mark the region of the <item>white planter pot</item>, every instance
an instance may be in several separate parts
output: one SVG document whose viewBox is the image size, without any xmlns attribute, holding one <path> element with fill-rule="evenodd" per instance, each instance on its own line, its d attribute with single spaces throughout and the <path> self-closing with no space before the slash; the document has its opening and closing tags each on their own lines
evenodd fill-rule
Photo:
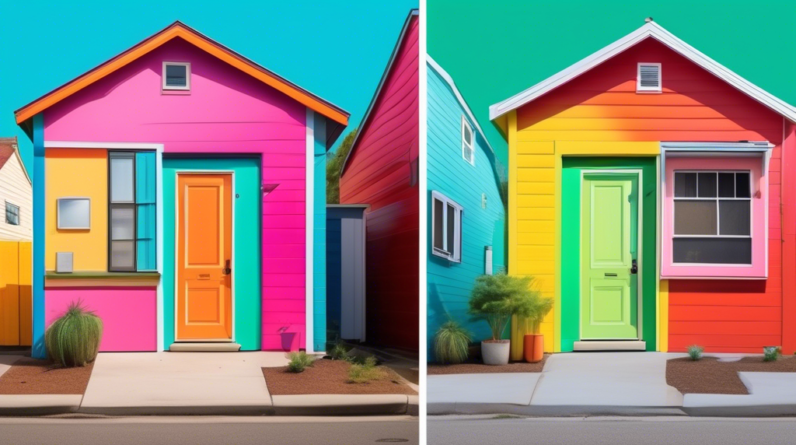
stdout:
<svg viewBox="0 0 796 445">
<path fill-rule="evenodd" d="M 510 340 L 502 340 L 498 341 L 482 341 L 481 344 L 482 359 L 484 364 L 489 365 L 504 365 L 508 364 L 510 355 Z"/>
</svg>

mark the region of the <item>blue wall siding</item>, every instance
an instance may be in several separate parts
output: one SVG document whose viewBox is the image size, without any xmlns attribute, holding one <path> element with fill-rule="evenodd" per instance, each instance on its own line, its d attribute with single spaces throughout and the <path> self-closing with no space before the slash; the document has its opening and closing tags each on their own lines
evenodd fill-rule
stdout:
<svg viewBox="0 0 796 445">
<path fill-rule="evenodd" d="M 484 273 L 485 261 L 485 246 L 493 246 L 493 271 L 498 272 L 505 264 L 505 210 L 500 195 L 494 156 L 475 126 L 470 122 L 476 134 L 476 158 L 474 166 L 464 160 L 461 151 L 461 118 L 466 114 L 450 87 L 430 65 L 428 72 L 428 222 L 427 226 L 429 243 L 431 246 L 431 191 L 439 192 L 463 206 L 462 233 L 462 263 L 455 263 L 433 255 L 430 249 L 427 253 L 428 293 L 428 342 L 429 360 L 434 361 L 433 338 L 440 325 L 450 319 L 456 320 L 471 332 L 474 342 L 490 337 L 489 329 L 485 321 L 471 322 L 467 311 L 470 294 L 475 278 Z M 482 209 L 482 196 L 485 192 L 487 199 L 487 207 Z"/>
<path fill-rule="evenodd" d="M 326 351 L 326 201 L 326 119 L 318 114 L 313 113 L 315 119 L 314 126 L 314 135 L 315 139 L 314 150 L 314 203 L 313 238 L 314 242 L 313 251 L 313 295 L 314 307 L 306 310 L 313 310 L 313 318 L 312 337 L 314 352 Z"/>
<path fill-rule="evenodd" d="M 152 271 L 157 270 L 157 249 L 156 230 L 157 226 L 156 213 L 156 152 L 139 152 L 135 154 L 136 191 L 137 219 L 137 271 Z"/>
</svg>

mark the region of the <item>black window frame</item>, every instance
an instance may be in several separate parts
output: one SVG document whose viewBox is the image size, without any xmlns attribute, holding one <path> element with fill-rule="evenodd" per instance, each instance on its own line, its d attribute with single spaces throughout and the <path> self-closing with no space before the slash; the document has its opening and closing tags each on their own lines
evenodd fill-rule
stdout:
<svg viewBox="0 0 796 445">
<path fill-rule="evenodd" d="M 136 172 L 137 168 L 136 161 L 136 155 L 137 151 L 131 150 L 113 150 L 108 152 L 108 160 L 107 165 L 108 179 L 107 184 L 108 202 L 107 219 L 108 223 L 107 246 L 107 266 L 109 272 L 138 272 L 137 267 L 138 254 L 137 247 L 138 213 L 136 202 Z M 113 158 L 125 158 L 132 159 L 132 198 L 131 202 L 122 202 L 114 203 L 112 192 L 112 171 L 111 164 Z M 112 212 L 114 208 L 127 208 L 132 206 L 133 212 L 133 238 L 130 240 L 113 240 L 113 234 Z M 118 267 L 114 267 L 112 260 L 112 246 L 114 241 L 131 241 L 133 244 L 133 263 L 131 268 Z"/>
</svg>

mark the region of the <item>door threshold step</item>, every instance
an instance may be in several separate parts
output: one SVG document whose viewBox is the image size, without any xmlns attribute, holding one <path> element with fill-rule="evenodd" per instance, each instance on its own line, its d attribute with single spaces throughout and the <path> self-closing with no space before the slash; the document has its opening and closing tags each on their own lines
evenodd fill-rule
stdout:
<svg viewBox="0 0 796 445">
<path fill-rule="evenodd" d="M 578 341 L 574 342 L 574 351 L 646 351 L 646 342 L 638 340 L 626 341 L 614 341 L 607 340 L 603 341 Z"/>
<path fill-rule="evenodd" d="M 174 343 L 169 347 L 169 351 L 174 352 L 236 352 L 240 350 L 241 345 L 237 343 L 225 342 L 191 342 L 189 343 L 182 342 L 178 343 Z"/>
</svg>

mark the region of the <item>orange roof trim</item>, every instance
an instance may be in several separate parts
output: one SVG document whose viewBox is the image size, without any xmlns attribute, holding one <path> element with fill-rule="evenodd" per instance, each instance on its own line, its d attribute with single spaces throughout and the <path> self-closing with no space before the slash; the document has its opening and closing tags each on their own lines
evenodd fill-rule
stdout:
<svg viewBox="0 0 796 445">
<path fill-rule="evenodd" d="M 110 60 L 14 112 L 16 121 L 19 125 L 42 111 L 83 89 L 154 50 L 175 38 L 181 38 L 221 60 L 283 93 L 316 112 L 344 126 L 348 123 L 349 113 L 292 83 L 226 47 L 212 40 L 180 22 L 176 21 L 170 26 Z"/>
</svg>

